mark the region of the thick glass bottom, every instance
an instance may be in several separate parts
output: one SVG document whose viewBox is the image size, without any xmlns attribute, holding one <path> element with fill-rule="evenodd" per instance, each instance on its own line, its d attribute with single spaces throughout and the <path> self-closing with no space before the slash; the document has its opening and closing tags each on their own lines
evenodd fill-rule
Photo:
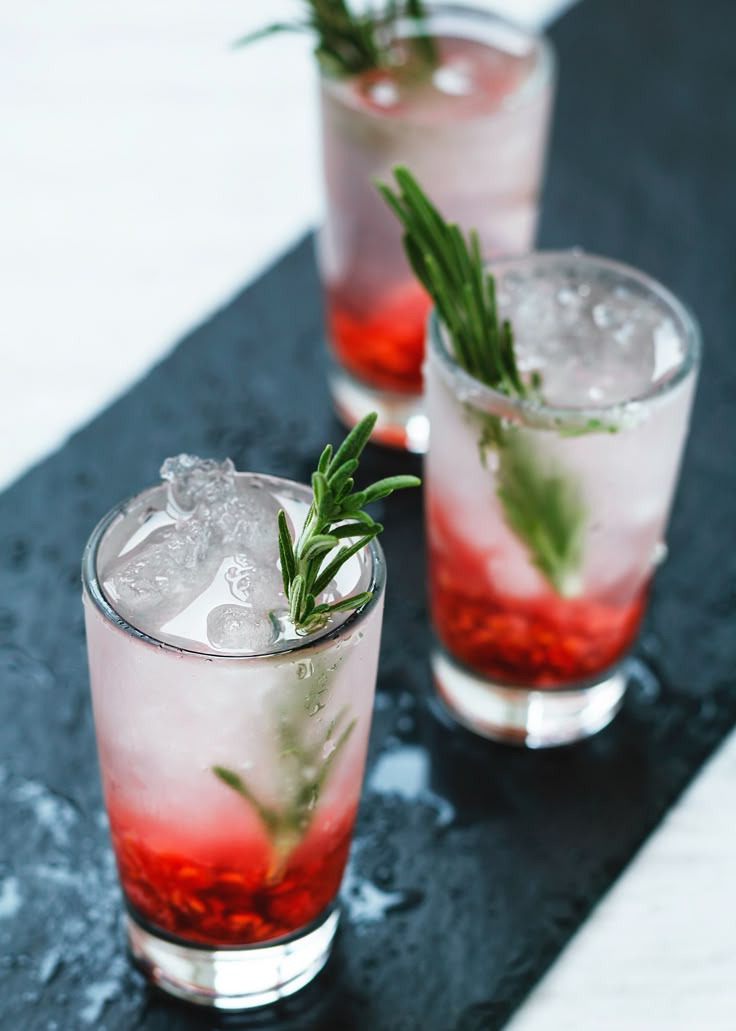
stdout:
<svg viewBox="0 0 736 1031">
<path fill-rule="evenodd" d="M 329 374 L 329 383 L 336 412 L 339 418 L 349 427 L 356 425 L 364 416 L 373 411 L 379 413 L 372 440 L 377 443 L 419 454 L 426 453 L 429 441 L 429 425 L 421 395 L 401 394 L 384 391 L 361 382 L 333 362 Z"/>
<path fill-rule="evenodd" d="M 298 934 L 273 943 L 237 948 L 218 949 L 189 944 L 160 936 L 127 913 L 128 939 L 133 958 L 149 980 L 167 993 L 189 1002 L 222 1010 L 237 1011 L 271 1004 L 298 991 L 312 981 L 324 966 L 329 956 L 339 917 L 339 911 L 333 908 Z"/>
<path fill-rule="evenodd" d="M 605 727 L 620 709 L 626 689 L 626 675 L 621 668 L 604 674 L 604 679 L 569 689 L 540 689 L 495 684 L 461 666 L 443 650 L 436 648 L 432 655 L 432 666 L 436 690 L 445 708 L 456 721 L 477 734 L 496 741 L 533 748 L 543 748 L 569 744 L 593 735 Z"/>
</svg>

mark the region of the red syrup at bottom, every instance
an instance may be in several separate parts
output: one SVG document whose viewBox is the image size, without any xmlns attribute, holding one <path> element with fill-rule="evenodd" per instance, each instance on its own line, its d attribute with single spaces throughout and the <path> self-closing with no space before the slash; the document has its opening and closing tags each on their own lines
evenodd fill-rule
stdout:
<svg viewBox="0 0 736 1031">
<path fill-rule="evenodd" d="M 428 296 L 415 280 L 409 280 L 388 291 L 367 310 L 350 305 L 349 290 L 329 290 L 326 301 L 328 329 L 334 352 L 343 367 L 358 379 L 372 386 L 390 392 L 417 394 L 421 393 L 426 320 L 430 305 Z"/>
<path fill-rule="evenodd" d="M 112 803 L 108 808 L 112 840 L 124 894 L 136 912 L 153 926 L 178 938 L 211 946 L 245 946 L 278 938 L 297 932 L 321 914 L 337 894 L 347 858 L 355 814 L 354 810 L 333 821 L 322 819 L 286 857 L 277 857 L 266 836 L 234 834 L 212 836 L 196 827 L 173 828 Z"/>
<path fill-rule="evenodd" d="M 547 589 L 530 596 L 517 597 L 497 591 L 481 572 L 487 561 L 487 553 L 473 549 L 452 527 L 435 498 L 428 501 L 429 543 L 429 589 L 433 623 L 440 641 L 457 660 L 491 680 L 523 686 L 549 688 L 573 684 L 593 677 L 614 665 L 626 651 L 638 631 L 648 590 L 646 584 L 624 605 L 596 596 L 564 598 Z"/>
</svg>

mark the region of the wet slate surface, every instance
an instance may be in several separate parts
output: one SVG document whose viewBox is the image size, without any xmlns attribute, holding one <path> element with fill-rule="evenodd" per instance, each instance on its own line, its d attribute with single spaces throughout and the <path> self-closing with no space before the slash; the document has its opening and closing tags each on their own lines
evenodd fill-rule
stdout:
<svg viewBox="0 0 736 1031">
<path fill-rule="evenodd" d="M 309 240 L 188 339 L 142 383 L 0 498 L 0 1026 L 18 1031 L 211 1029 L 238 1026 L 286 1031 L 488 1031 L 502 1025 L 734 722 L 736 554 L 731 546 L 736 510 L 735 434 L 729 410 L 736 384 L 734 183 L 736 154 L 727 116 L 733 105 L 732 46 L 736 14 L 730 0 L 669 0 L 665 17 L 655 0 L 587 0 L 555 26 L 563 74 L 541 239 L 546 246 L 577 244 L 633 262 L 663 279 L 699 312 L 708 345 L 692 432 L 670 534 L 671 558 L 658 576 L 625 710 L 612 727 L 587 744 L 550 754 L 526 754 L 482 743 L 437 721 L 429 710 L 420 498 L 409 493 L 390 499 L 386 540 L 390 577 L 378 699 L 367 782 L 345 894 L 346 914 L 334 957 L 314 986 L 276 1010 L 237 1020 L 195 1012 L 150 993 L 126 961 L 121 935 L 118 892 L 104 824 L 88 699 L 78 572 L 83 544 L 97 517 L 122 496 L 154 480 L 161 457 L 182 450 L 234 457 L 240 466 L 304 479 L 323 440 L 340 437 L 324 389 L 317 285 Z M 412 463 L 373 450 L 366 472 L 391 472 Z"/>
</svg>

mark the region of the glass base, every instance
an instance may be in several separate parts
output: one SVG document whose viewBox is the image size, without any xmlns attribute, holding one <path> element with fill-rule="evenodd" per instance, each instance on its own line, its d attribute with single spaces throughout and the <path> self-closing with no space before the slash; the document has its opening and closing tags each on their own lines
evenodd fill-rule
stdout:
<svg viewBox="0 0 736 1031">
<path fill-rule="evenodd" d="M 603 680 L 586 684 L 573 689 L 532 689 L 493 683 L 459 665 L 442 650 L 436 649 L 431 657 L 436 690 L 445 708 L 456 721 L 472 731 L 491 740 L 534 748 L 543 748 L 569 744 L 593 735 L 605 727 L 620 709 L 626 689 L 626 675 L 621 668 L 607 674 Z"/>
<path fill-rule="evenodd" d="M 306 986 L 320 972 L 329 957 L 339 918 L 339 910 L 333 909 L 305 929 L 303 933 L 277 942 L 238 948 L 217 949 L 163 938 L 127 913 L 128 939 L 133 959 L 149 980 L 167 993 L 189 1002 L 222 1010 L 237 1011 L 272 1004 Z"/>
<path fill-rule="evenodd" d="M 402 394 L 384 391 L 361 382 L 333 362 L 329 374 L 329 383 L 336 412 L 339 418 L 349 427 L 356 425 L 364 416 L 373 411 L 378 412 L 378 419 L 371 439 L 376 443 L 422 455 L 427 451 L 429 440 L 429 422 L 425 413 L 422 395 Z"/>
</svg>

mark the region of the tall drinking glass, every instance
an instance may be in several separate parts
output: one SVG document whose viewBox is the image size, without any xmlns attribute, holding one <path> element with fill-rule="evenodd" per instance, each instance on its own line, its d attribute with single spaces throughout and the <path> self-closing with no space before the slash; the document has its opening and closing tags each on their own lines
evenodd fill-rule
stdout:
<svg viewBox="0 0 736 1031">
<path fill-rule="evenodd" d="M 92 694 L 101 773 L 113 847 L 125 901 L 129 942 L 134 958 L 151 980 L 175 996 L 223 1009 L 242 1009 L 275 1001 L 307 984 L 326 962 L 338 921 L 336 898 L 346 862 L 361 788 L 378 658 L 385 576 L 381 549 L 375 541 L 342 567 L 333 586 L 334 598 L 370 589 L 372 599 L 322 632 L 298 639 L 287 631 L 281 615 L 275 515 L 282 506 L 298 529 L 311 499 L 311 490 L 288 481 L 254 474 L 233 474 L 231 464 L 219 478 L 228 481 L 224 501 L 216 473 L 193 516 L 184 491 L 156 486 L 121 504 L 104 517 L 90 538 L 83 560 L 84 600 Z"/>
<path fill-rule="evenodd" d="M 700 334 L 693 316 L 667 289 L 639 271 L 602 258 L 569 252 L 535 254 L 492 264 L 500 312 L 513 324 L 519 370 L 538 387 L 527 399 L 506 396 L 474 380 L 456 363 L 442 327 L 434 313 L 429 321 L 427 399 L 432 432 L 425 474 L 431 610 L 436 642 L 432 661 L 436 688 L 444 704 L 459 721 L 484 736 L 536 747 L 566 743 L 596 732 L 610 721 L 622 703 L 627 680 L 621 663 L 638 630 L 653 570 L 665 555 L 664 534 L 678 474 L 699 364 Z"/>
<path fill-rule="evenodd" d="M 350 426 L 371 409 L 380 412 L 374 438 L 387 444 L 419 452 L 426 449 L 427 423 L 421 398 L 425 324 L 430 302 L 412 275 L 403 252 L 400 226 L 375 189 L 374 179 L 387 180 L 396 163 L 407 164 L 443 212 L 461 224 L 476 225 L 486 256 L 527 251 L 533 243 L 554 82 L 554 57 L 547 40 L 473 7 L 431 5 L 426 31 L 435 38 L 439 57 L 432 71 L 419 64 L 407 42 L 416 28 L 410 21 L 399 23 L 394 49 L 407 63 L 392 70 L 371 71 L 345 80 L 323 76 L 321 86 L 323 156 L 327 215 L 319 238 L 318 255 L 325 297 L 332 397 L 339 415 Z"/>
</svg>

